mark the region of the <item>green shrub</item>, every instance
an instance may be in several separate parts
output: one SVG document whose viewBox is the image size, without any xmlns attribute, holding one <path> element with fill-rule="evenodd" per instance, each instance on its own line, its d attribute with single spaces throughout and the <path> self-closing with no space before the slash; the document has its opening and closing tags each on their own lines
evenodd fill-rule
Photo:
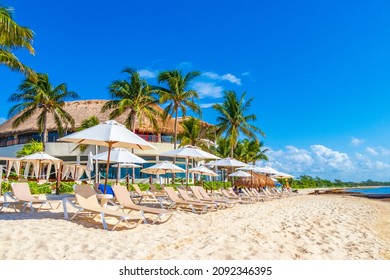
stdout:
<svg viewBox="0 0 390 280">
<path fill-rule="evenodd" d="M 222 188 L 230 188 L 231 186 L 231 182 L 212 181 L 211 181 L 207 182 L 204 182 L 203 185 L 205 189 L 210 190 L 218 190 Z"/>
</svg>

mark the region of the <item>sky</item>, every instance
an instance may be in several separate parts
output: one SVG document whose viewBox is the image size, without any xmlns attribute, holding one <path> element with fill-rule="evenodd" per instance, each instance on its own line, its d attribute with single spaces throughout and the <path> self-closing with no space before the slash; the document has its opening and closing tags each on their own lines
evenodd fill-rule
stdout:
<svg viewBox="0 0 390 280">
<path fill-rule="evenodd" d="M 156 0 L 134 1 L 123 0 L 13 1 L 0 0 L 1 5 L 14 7 L 14 19 L 21 25 L 29 27 L 35 34 L 33 45 L 36 51 L 34 57 L 24 50 L 14 52 L 21 61 L 41 73 L 48 73 L 51 81 L 55 85 L 65 82 L 70 90 L 77 92 L 81 99 L 109 99 L 107 87 L 113 80 L 126 78 L 121 72 L 126 67 L 136 68 L 150 84 L 157 84 L 156 77 L 160 71 L 178 69 L 184 72 L 197 71 L 202 73 L 190 86 L 199 92 L 203 120 L 216 124 L 216 112 L 210 106 L 223 101 L 223 92 L 230 89 L 254 99 L 249 113 L 255 113 L 258 119 L 253 123 L 265 132 L 266 136 L 261 138 L 268 149 L 269 162 L 258 163 L 298 176 L 305 174 L 331 180 L 355 181 L 374 180 L 390 181 L 390 110 L 386 109 L 390 101 L 390 1 L 357 1 L 302 1 L 298 0 L 252 1 L 213 1 L 209 0 L 191 1 Z M 4 100 L 0 104 L 0 122 L 6 120 L 9 108 L 14 104 L 7 101 L 23 79 L 23 75 L 0 65 L 0 93 Z"/>
</svg>

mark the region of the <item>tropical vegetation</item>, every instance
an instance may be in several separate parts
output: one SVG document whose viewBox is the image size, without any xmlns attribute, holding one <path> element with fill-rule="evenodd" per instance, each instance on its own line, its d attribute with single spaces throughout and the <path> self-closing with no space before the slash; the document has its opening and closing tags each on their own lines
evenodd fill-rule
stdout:
<svg viewBox="0 0 390 280">
<path fill-rule="evenodd" d="M 29 50 L 30 54 L 34 55 L 35 51 L 32 45 L 34 35 L 33 31 L 26 27 L 21 26 L 16 23 L 13 19 L 12 14 L 12 8 L 0 7 L 0 63 L 6 66 L 12 70 L 24 73 L 28 77 L 35 79 L 35 72 L 30 68 L 22 63 L 15 55 L 13 51 L 20 49 L 24 49 Z"/>
<path fill-rule="evenodd" d="M 22 149 L 17 152 L 17 158 L 22 157 L 33 154 L 38 152 L 42 152 L 43 150 L 43 143 L 32 139 L 30 142 L 23 145 Z"/>
<path fill-rule="evenodd" d="M 225 135 L 225 138 L 229 140 L 230 146 L 230 156 L 234 158 L 234 148 L 239 138 L 242 134 L 251 139 L 257 139 L 256 133 L 259 133 L 263 136 L 265 136 L 264 132 L 259 128 L 249 122 L 256 121 L 257 118 L 255 114 L 247 114 L 250 108 L 253 98 L 246 99 L 246 94 L 245 92 L 239 97 L 235 91 L 224 91 L 224 100 L 222 104 L 214 104 L 213 108 L 218 112 L 217 123 L 216 125 L 218 129 L 217 132 Z"/>
<path fill-rule="evenodd" d="M 153 126 L 155 130 L 159 129 L 157 121 L 157 117 L 159 113 L 154 105 L 160 101 L 155 96 L 155 92 L 152 86 L 149 85 L 146 80 L 140 78 L 139 73 L 134 69 L 130 68 L 126 68 L 121 72 L 128 74 L 127 79 L 113 81 L 109 87 L 109 92 L 113 100 L 108 101 L 103 107 L 102 110 L 104 112 L 111 109 L 110 118 L 112 119 L 121 115 L 126 112 L 128 113 L 125 123 L 126 126 L 135 133 L 136 129 L 136 122 L 138 119 L 138 124 L 142 126 L 142 116 L 146 116 Z"/>
<path fill-rule="evenodd" d="M 180 141 L 180 146 L 190 145 L 192 146 L 196 146 L 202 149 L 209 151 L 211 146 L 215 140 L 215 126 L 210 125 L 205 123 L 194 117 L 190 116 L 190 117 L 184 119 L 180 124 L 183 130 L 182 132 L 178 134 L 178 138 Z"/>
<path fill-rule="evenodd" d="M 167 88 L 159 86 L 155 88 L 160 96 L 160 104 L 168 103 L 163 114 L 163 119 L 166 120 L 169 115 L 173 115 L 175 119 L 174 130 L 174 149 L 178 148 L 177 147 L 178 124 L 179 110 L 183 119 L 187 115 L 187 108 L 191 109 L 194 112 L 200 114 L 201 112 L 200 108 L 194 100 L 199 98 L 198 94 L 195 90 L 189 89 L 191 82 L 200 75 L 200 72 L 190 72 L 184 75 L 181 70 L 172 70 L 159 73 L 158 78 L 159 84 L 166 84 Z"/>
<path fill-rule="evenodd" d="M 47 137 L 48 133 L 47 128 L 47 119 L 49 114 L 52 115 L 60 136 L 64 133 L 64 127 L 70 125 L 74 128 L 74 119 L 69 113 L 64 110 L 64 101 L 71 98 L 79 98 L 78 94 L 72 91 L 68 91 L 67 85 L 64 82 L 57 86 L 54 86 L 50 83 L 48 74 L 37 73 L 37 80 L 25 79 L 18 88 L 19 92 L 13 93 L 9 99 L 12 102 L 20 102 L 10 108 L 8 116 L 10 117 L 18 115 L 12 123 L 13 128 L 17 127 L 32 116 L 36 112 L 40 113 L 37 119 L 37 124 L 39 132 L 42 133 L 43 150 L 45 150 L 45 145 L 47 141 Z"/>
</svg>

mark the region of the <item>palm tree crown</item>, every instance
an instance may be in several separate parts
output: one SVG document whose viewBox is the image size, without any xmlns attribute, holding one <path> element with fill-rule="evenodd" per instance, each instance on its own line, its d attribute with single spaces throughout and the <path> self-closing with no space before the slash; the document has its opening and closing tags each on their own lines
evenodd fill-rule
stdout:
<svg viewBox="0 0 390 280">
<path fill-rule="evenodd" d="M 11 8 L 0 7 L 0 64 L 3 64 L 7 66 L 12 70 L 22 72 L 28 76 L 36 78 L 34 71 L 20 62 L 18 58 L 12 53 L 12 51 L 19 48 L 23 48 L 28 50 L 32 54 L 34 54 L 34 47 L 33 49 L 32 44 L 34 33 L 29 28 L 20 26 L 13 20 L 12 15 Z"/>
<path fill-rule="evenodd" d="M 39 130 L 43 135 L 42 139 L 44 150 L 47 139 L 47 119 L 49 114 L 51 114 L 57 127 L 59 134 L 62 135 L 64 131 L 64 125 L 70 124 L 73 128 L 74 124 L 74 120 L 72 116 L 63 109 L 64 101 L 69 98 L 79 98 L 78 94 L 67 90 L 67 85 L 63 83 L 55 87 L 50 82 L 47 74 L 38 73 L 36 81 L 25 79 L 18 88 L 19 92 L 13 93 L 9 99 L 12 102 L 22 102 L 15 105 L 10 108 L 8 116 L 11 117 L 19 114 L 11 125 L 15 128 L 32 116 L 36 111 L 39 111 L 39 115 L 37 119 L 37 125 Z"/>
<path fill-rule="evenodd" d="M 156 87 L 160 96 L 160 103 L 168 102 L 168 104 L 164 111 L 163 118 L 166 119 L 169 114 L 174 115 L 175 119 L 174 136 L 174 147 L 176 150 L 177 139 L 177 135 L 178 115 L 179 109 L 182 113 L 182 117 L 186 116 L 188 107 L 196 113 L 200 114 L 200 107 L 193 100 L 199 98 L 198 93 L 194 90 L 188 89 L 192 80 L 201 74 L 195 71 L 194 72 L 190 72 L 185 75 L 184 76 L 181 70 L 172 70 L 170 71 L 165 71 L 161 72 L 158 76 L 158 82 L 167 84 L 168 88 Z"/>
<path fill-rule="evenodd" d="M 245 99 L 246 93 L 244 92 L 239 98 L 235 91 L 224 91 L 224 102 L 221 104 L 216 104 L 212 107 L 220 114 L 217 118 L 217 122 L 218 131 L 225 134 L 230 143 L 231 157 L 235 156 L 234 155 L 234 148 L 241 133 L 250 138 L 256 139 L 257 138 L 255 133 L 259 133 L 263 136 L 266 136 L 259 128 L 249 123 L 251 121 L 256 121 L 256 115 L 252 114 L 246 115 L 246 114 L 250 107 L 253 97 L 246 101 Z"/>
<path fill-rule="evenodd" d="M 121 72 L 129 74 L 128 80 L 119 80 L 113 81 L 109 87 L 109 92 L 114 100 L 110 100 L 102 107 L 102 111 L 111 110 L 110 118 L 115 118 L 122 114 L 127 110 L 130 110 L 125 124 L 131 130 L 135 133 L 136 127 L 136 122 L 137 118 L 140 126 L 142 123 L 142 115 L 145 115 L 149 119 L 156 130 L 158 130 L 157 119 L 158 113 L 152 105 L 158 103 L 158 101 L 154 96 L 154 90 L 145 80 L 141 79 L 138 72 L 131 68 L 126 68 Z"/>
</svg>

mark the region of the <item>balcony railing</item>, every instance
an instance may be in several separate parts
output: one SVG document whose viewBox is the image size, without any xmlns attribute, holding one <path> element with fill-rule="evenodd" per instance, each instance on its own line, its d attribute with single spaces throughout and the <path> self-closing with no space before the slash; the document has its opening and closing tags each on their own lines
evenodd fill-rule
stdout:
<svg viewBox="0 0 390 280">
<path fill-rule="evenodd" d="M 33 139 L 39 141 L 39 137 L 35 136 L 30 136 L 32 137 L 20 137 L 16 139 L 6 140 L 7 139 L 0 140 L 0 147 L 5 147 L 22 144 L 25 144 L 29 142 Z M 149 135 L 144 135 L 136 134 L 140 137 L 145 140 L 149 142 L 158 143 L 169 143 L 173 144 L 174 140 L 175 139 L 171 136 L 167 136 Z M 48 138 L 48 142 L 52 143 L 57 141 L 59 137 L 53 135 L 49 135 Z"/>
</svg>

